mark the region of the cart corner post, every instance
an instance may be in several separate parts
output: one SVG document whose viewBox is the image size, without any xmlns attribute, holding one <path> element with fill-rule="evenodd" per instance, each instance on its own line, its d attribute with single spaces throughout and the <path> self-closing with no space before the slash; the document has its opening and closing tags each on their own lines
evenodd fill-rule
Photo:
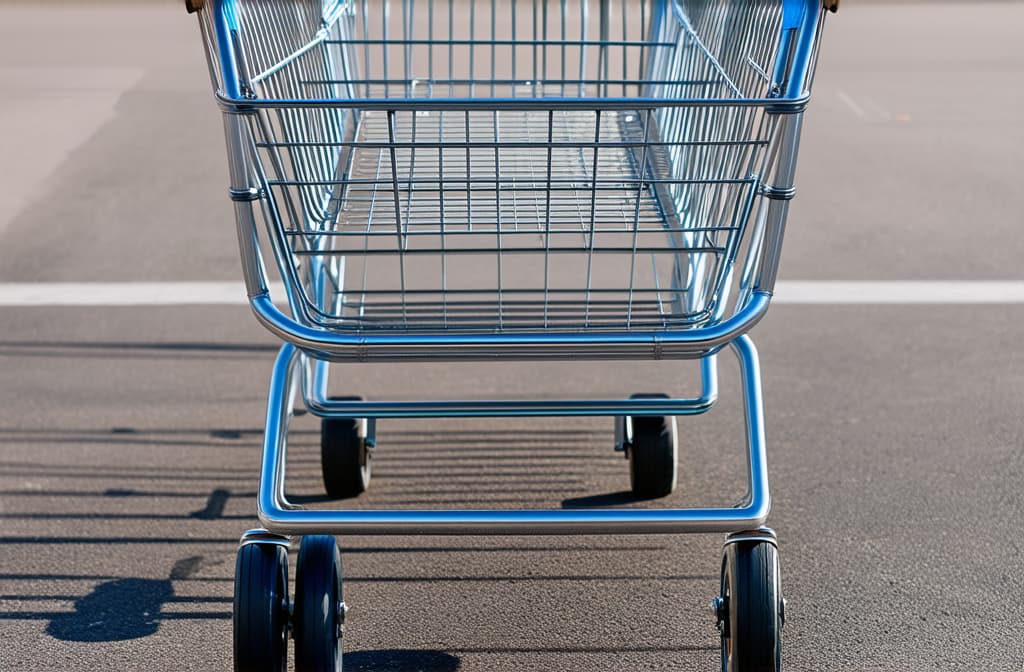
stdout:
<svg viewBox="0 0 1024 672">
<path fill-rule="evenodd" d="M 794 183 L 800 144 L 800 136 L 803 124 L 803 111 L 782 115 L 778 139 L 780 157 L 774 171 L 761 187 L 761 195 L 769 201 L 764 236 L 763 251 L 760 257 L 760 266 L 755 281 L 755 289 L 773 293 L 778 274 L 786 223 L 788 217 L 790 202 L 797 196 Z"/>
</svg>

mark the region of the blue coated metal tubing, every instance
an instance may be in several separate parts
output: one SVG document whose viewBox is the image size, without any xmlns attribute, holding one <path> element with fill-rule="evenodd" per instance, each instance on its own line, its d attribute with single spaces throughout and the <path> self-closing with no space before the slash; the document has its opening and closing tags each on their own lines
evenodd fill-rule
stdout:
<svg viewBox="0 0 1024 672">
<path fill-rule="evenodd" d="M 624 416 L 697 415 L 707 412 L 717 400 L 717 375 L 716 356 L 710 355 L 701 359 L 702 394 L 696 398 L 663 399 L 655 398 L 600 400 L 529 400 L 407 401 L 373 402 L 331 400 L 328 395 L 329 362 L 305 358 L 303 397 L 307 410 L 320 417 L 382 418 L 479 417 L 515 417 Z"/>
<path fill-rule="evenodd" d="M 250 304 L 259 322 L 284 341 L 294 345 L 316 358 L 339 362 L 384 361 L 492 360 L 523 359 L 536 360 L 547 359 L 570 360 L 633 359 L 656 360 L 706 357 L 750 330 L 765 314 L 772 298 L 769 292 L 754 290 L 749 302 L 736 314 L 720 323 L 698 329 L 644 332 L 591 332 L 563 333 L 559 332 L 455 334 L 390 334 L 346 332 L 313 327 L 300 323 L 277 308 L 267 292 L 250 297 Z"/>
<path fill-rule="evenodd" d="M 322 404 L 312 404 L 307 407 L 314 414 L 323 417 L 376 418 L 513 417 L 622 416 L 696 415 L 707 411 L 711 405 L 706 399 L 622 399 L 618 400 L 526 400 L 416 401 L 329 401 Z"/>
<path fill-rule="evenodd" d="M 286 535 L 299 535 L 316 533 L 389 535 L 393 534 L 520 535 L 543 534 L 641 534 L 698 532 L 735 532 L 758 528 L 765 523 L 770 507 L 761 389 L 757 351 L 748 336 L 742 335 L 729 344 L 739 359 L 745 403 L 746 435 L 748 451 L 748 494 L 744 503 L 736 508 L 674 509 L 490 510 L 372 510 L 346 511 L 304 510 L 289 503 L 285 495 L 285 460 L 287 445 L 287 429 L 292 409 L 291 389 L 301 361 L 300 352 L 291 344 L 283 345 L 275 365 L 270 386 L 263 459 L 258 500 L 258 514 L 261 524 L 270 532 Z"/>
</svg>

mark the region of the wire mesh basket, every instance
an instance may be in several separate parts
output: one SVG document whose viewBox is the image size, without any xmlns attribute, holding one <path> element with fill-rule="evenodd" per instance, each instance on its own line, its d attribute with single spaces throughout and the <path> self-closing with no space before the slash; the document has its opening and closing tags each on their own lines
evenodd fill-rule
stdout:
<svg viewBox="0 0 1024 672">
<path fill-rule="evenodd" d="M 251 164 L 295 318 L 305 325 L 342 332 L 411 333 L 613 332 L 694 329 L 716 324 L 737 309 L 728 305 L 737 255 L 760 255 L 765 185 L 779 162 L 780 119 L 802 108 L 806 73 L 795 70 L 780 0 L 720 1 L 459 0 L 300 2 L 283 14 L 268 0 L 241 0 L 235 4 L 238 96 L 250 102 Z"/>
</svg>

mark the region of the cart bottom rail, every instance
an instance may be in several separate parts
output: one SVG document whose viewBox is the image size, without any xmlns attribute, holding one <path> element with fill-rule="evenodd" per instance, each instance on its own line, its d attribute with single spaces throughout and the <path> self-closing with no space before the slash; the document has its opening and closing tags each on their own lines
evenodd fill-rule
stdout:
<svg viewBox="0 0 1024 672">
<path fill-rule="evenodd" d="M 744 503 L 736 508 L 544 510 L 306 510 L 289 502 L 285 493 L 285 464 L 288 428 L 293 409 L 298 376 L 304 368 L 303 355 L 293 344 L 285 344 L 280 351 L 271 377 L 257 513 L 262 526 L 271 533 L 283 535 L 329 534 L 393 535 L 406 534 L 469 535 L 610 534 L 648 534 L 706 532 L 738 532 L 760 528 L 765 523 L 770 509 L 762 396 L 757 350 L 749 336 L 742 335 L 729 343 L 739 361 L 744 400 L 748 465 L 748 490 Z M 363 402 L 348 402 L 337 408 L 345 416 L 373 417 L 373 411 L 393 417 L 416 415 L 416 403 L 392 402 L 388 413 L 383 405 Z M 515 415 L 553 415 L 551 408 L 515 408 Z M 706 381 L 702 399 L 694 400 L 694 408 L 714 396 L 713 384 Z M 620 414 L 630 413 L 639 400 L 621 401 Z M 307 397 L 320 398 L 315 382 L 307 381 Z M 686 400 L 668 400 L 659 402 L 683 409 Z M 315 369 L 311 378 L 319 378 Z"/>
<path fill-rule="evenodd" d="M 635 331 L 613 332 L 589 331 L 562 333 L 558 332 L 433 334 L 407 333 L 380 334 L 313 328 L 278 309 L 261 280 L 255 283 L 255 292 L 250 290 L 250 305 L 258 321 L 272 333 L 316 358 L 333 362 L 458 361 L 492 361 L 497 359 L 528 361 L 557 360 L 627 360 L 697 359 L 713 354 L 726 345 L 733 344 L 763 318 L 771 302 L 772 293 L 756 287 L 731 317 L 707 327 L 669 331 Z"/>
</svg>

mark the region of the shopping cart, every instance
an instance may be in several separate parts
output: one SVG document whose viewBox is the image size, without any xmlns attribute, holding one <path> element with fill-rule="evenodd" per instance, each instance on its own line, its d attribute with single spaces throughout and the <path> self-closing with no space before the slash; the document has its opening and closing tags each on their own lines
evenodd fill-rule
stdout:
<svg viewBox="0 0 1024 672">
<path fill-rule="evenodd" d="M 223 112 L 242 265 L 251 305 L 259 321 L 284 341 L 271 378 L 258 504 L 262 529 L 245 533 L 237 558 L 234 612 L 235 669 L 285 669 L 290 630 L 299 670 L 337 669 L 341 661 L 341 625 L 345 617 L 339 549 L 332 534 L 565 534 L 727 532 L 719 596 L 712 603 L 722 640 L 723 670 L 777 670 L 784 613 L 775 533 L 763 526 L 770 508 L 757 351 L 746 334 L 764 314 L 771 298 L 793 184 L 802 115 L 808 100 L 824 14 L 835 0 L 190 0 L 199 16 L 215 89 Z M 298 390 L 307 409 L 321 419 L 321 462 L 326 493 L 335 499 L 357 496 L 369 485 L 378 419 L 491 416 L 610 416 L 616 419 L 615 445 L 629 457 L 631 489 L 640 499 L 666 496 L 676 485 L 676 417 L 706 412 L 717 398 L 716 354 L 728 346 L 738 357 L 744 393 L 749 482 L 745 500 L 734 508 L 567 510 L 307 510 L 289 503 L 284 486 L 287 432 Z M 617 400 L 375 401 L 327 396 L 331 362 L 570 360 L 699 360 L 703 387 L 696 399 L 645 394 Z M 288 600 L 287 551 L 300 536 L 293 603 Z M 274 264 L 288 309 L 272 302 L 266 268 Z"/>
</svg>

